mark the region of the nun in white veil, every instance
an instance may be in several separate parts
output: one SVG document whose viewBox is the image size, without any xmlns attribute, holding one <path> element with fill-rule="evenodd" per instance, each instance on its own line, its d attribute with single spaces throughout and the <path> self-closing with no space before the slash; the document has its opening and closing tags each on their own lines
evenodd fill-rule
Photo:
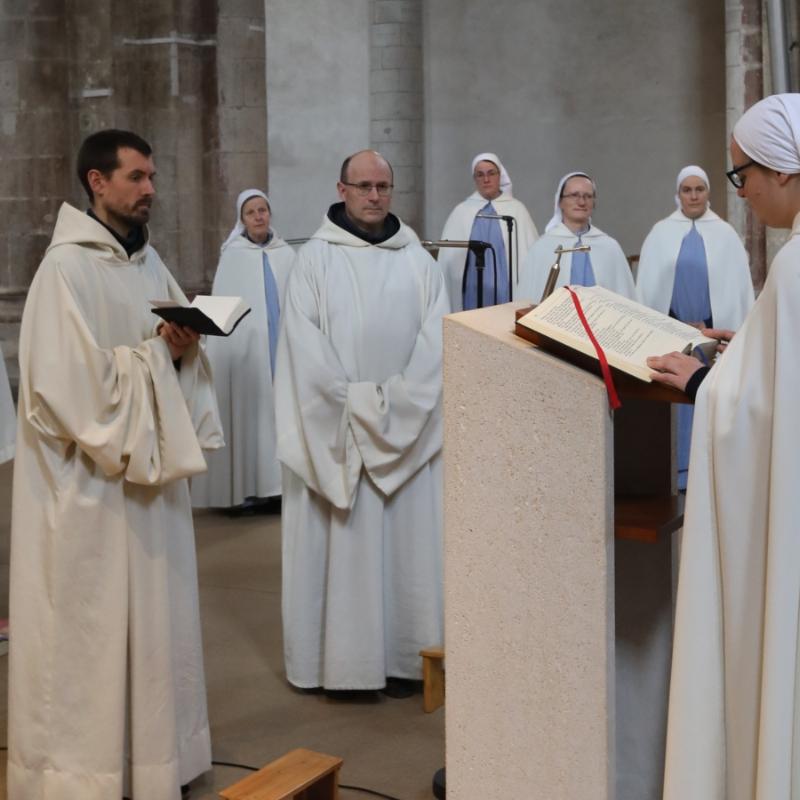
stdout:
<svg viewBox="0 0 800 800">
<path fill-rule="evenodd" d="M 271 208 L 267 195 L 256 188 L 242 191 L 237 200 L 235 225 L 222 247 L 220 260 L 213 284 L 212 294 L 243 297 L 252 310 L 229 337 L 207 337 L 206 352 L 211 365 L 227 447 L 207 454 L 208 472 L 192 478 L 192 502 L 194 507 L 234 508 L 240 510 L 254 509 L 281 495 L 281 470 L 277 458 L 273 390 L 273 371 L 285 288 L 295 253 L 271 228 Z"/>
<path fill-rule="evenodd" d="M 789 239 L 773 259 L 763 290 L 739 331 L 707 374 L 697 393 L 679 578 L 670 695 L 664 798 L 668 800 L 794 800 L 800 791 L 800 455 L 798 340 L 800 336 L 800 94 L 768 96 L 748 110 L 733 129 L 730 179 L 761 221 L 771 227 L 791 229 Z M 682 388 L 701 366 L 690 357 L 670 354 L 649 361 L 660 381 Z"/>
<path fill-rule="evenodd" d="M 670 216 L 656 223 L 646 238 L 642 247 L 637 276 L 637 289 L 642 303 L 682 321 L 706 328 L 738 329 L 755 301 L 747 254 L 736 231 L 712 210 L 709 203 L 710 181 L 705 171 L 700 166 L 690 165 L 682 169 L 677 176 L 675 200 L 677 208 Z M 686 490 L 688 471 L 693 407 L 678 404 L 678 487 Z"/>
<path fill-rule="evenodd" d="M 536 227 L 526 207 L 512 195 L 512 182 L 506 169 L 496 154 L 487 152 L 476 155 L 472 161 L 471 174 L 476 190 L 453 209 L 445 224 L 441 238 L 449 240 L 477 240 L 489 242 L 494 249 L 485 254 L 486 266 L 484 273 L 484 305 L 493 305 L 495 284 L 492 258 L 496 256 L 497 280 L 497 303 L 509 301 L 508 262 L 511 257 L 514 271 L 511 293 L 515 298 L 518 291 L 517 282 L 521 260 L 538 237 Z M 475 268 L 475 255 L 466 249 L 441 248 L 437 258 L 444 272 L 452 311 L 458 311 L 477 307 L 477 272 Z M 513 218 L 510 238 L 506 220 L 490 219 L 483 215 L 504 216 Z"/>
</svg>

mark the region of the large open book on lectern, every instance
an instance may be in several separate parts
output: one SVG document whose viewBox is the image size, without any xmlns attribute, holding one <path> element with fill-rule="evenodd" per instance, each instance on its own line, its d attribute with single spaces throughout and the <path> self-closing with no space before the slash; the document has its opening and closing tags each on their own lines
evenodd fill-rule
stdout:
<svg viewBox="0 0 800 800">
<path fill-rule="evenodd" d="M 598 343 L 605 353 L 609 365 L 646 382 L 651 382 L 650 374 L 654 371 L 645 363 L 647 358 L 675 351 L 697 355 L 709 363 L 714 359 L 717 341 L 704 336 L 695 328 L 602 287 L 571 286 L 579 300 L 587 323 Z M 535 308 L 517 320 L 517 332 L 546 349 L 551 341 L 597 360 L 597 352 L 580 318 L 573 298 L 566 287 L 561 287 Z M 533 332 L 534 336 L 525 335 L 525 330 Z"/>
</svg>

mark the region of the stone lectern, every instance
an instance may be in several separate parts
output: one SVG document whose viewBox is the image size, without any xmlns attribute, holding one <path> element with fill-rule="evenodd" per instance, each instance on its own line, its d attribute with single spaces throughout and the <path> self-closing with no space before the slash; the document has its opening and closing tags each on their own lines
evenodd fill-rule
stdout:
<svg viewBox="0 0 800 800">
<path fill-rule="evenodd" d="M 452 315 L 444 320 L 446 713 L 447 795 L 450 800 L 647 800 L 661 797 L 672 622 L 672 532 L 680 525 L 672 464 L 674 450 L 669 403 L 629 397 L 621 390 L 623 407 L 612 414 L 602 379 L 534 347 L 513 334 L 515 303 Z M 649 517 L 654 508 L 661 516 L 655 524 Z"/>
</svg>

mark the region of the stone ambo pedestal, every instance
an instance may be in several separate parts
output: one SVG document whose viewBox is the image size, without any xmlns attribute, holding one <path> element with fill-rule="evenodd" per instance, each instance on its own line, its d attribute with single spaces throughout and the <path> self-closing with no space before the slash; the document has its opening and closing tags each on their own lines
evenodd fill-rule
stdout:
<svg viewBox="0 0 800 800">
<path fill-rule="evenodd" d="M 446 707 L 447 790 L 449 800 L 484 800 L 488 797 L 540 798 L 544 800 L 643 800 L 660 798 L 671 632 L 671 565 L 669 536 L 652 543 L 614 540 L 615 489 L 634 494 L 672 493 L 670 405 L 623 400 L 625 407 L 612 416 L 602 380 L 539 350 L 513 335 L 514 304 L 451 315 L 444 320 L 446 665 L 448 685 Z"/>
</svg>

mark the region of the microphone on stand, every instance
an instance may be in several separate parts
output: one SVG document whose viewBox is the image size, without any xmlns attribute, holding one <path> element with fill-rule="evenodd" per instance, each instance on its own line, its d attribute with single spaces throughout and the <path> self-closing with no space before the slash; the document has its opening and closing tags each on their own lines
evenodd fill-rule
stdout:
<svg viewBox="0 0 800 800">
<path fill-rule="evenodd" d="M 497 263 L 496 254 L 491 244 L 483 241 L 469 239 L 471 240 L 422 240 L 421 245 L 427 249 L 435 249 L 444 247 L 468 249 L 475 254 L 475 265 L 477 273 L 477 299 L 479 308 L 483 308 L 483 290 L 485 262 L 485 253 L 487 249 L 492 250 L 494 266 L 495 304 L 497 299 Z M 466 287 L 467 269 L 465 264 L 462 280 L 462 306 Z"/>
<path fill-rule="evenodd" d="M 542 296 L 539 302 L 543 302 L 553 291 L 560 272 L 560 263 L 561 257 L 564 253 L 581 252 L 589 252 L 592 246 L 586 245 L 582 245 L 571 248 L 564 248 L 560 245 L 553 251 L 557 257 L 555 262 L 550 268 Z"/>
<path fill-rule="evenodd" d="M 513 274 L 514 252 L 515 248 L 512 244 L 512 232 L 516 233 L 513 226 L 516 221 L 514 217 L 510 215 L 503 215 L 478 213 L 475 218 L 501 220 L 505 222 L 508 230 L 509 253 L 508 264 L 508 281 L 509 301 L 513 301 Z"/>
</svg>

